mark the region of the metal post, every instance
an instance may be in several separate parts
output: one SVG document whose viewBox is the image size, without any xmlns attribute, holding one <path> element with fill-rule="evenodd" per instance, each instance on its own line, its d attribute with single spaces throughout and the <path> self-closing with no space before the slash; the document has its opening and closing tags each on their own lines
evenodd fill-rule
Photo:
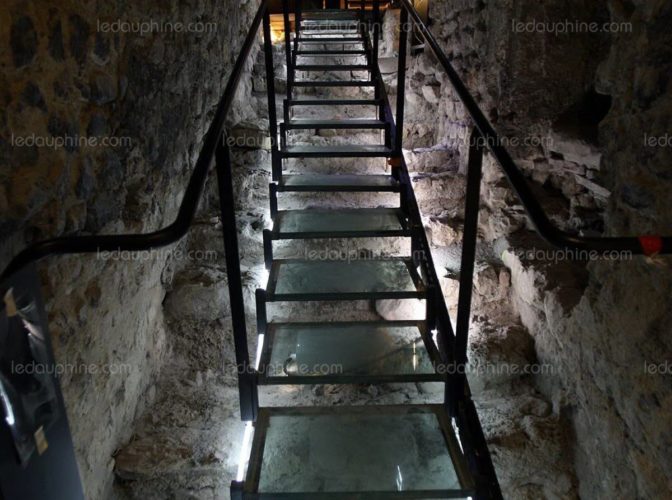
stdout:
<svg viewBox="0 0 672 500">
<path fill-rule="evenodd" d="M 295 35 L 297 39 L 301 30 L 302 16 L 301 11 L 302 13 L 302 0 L 295 0 Z"/>
<path fill-rule="evenodd" d="M 373 20 L 374 24 L 373 37 L 373 64 L 377 65 L 378 63 L 379 41 L 381 28 L 380 23 L 380 0 L 374 0 L 373 7 Z"/>
<path fill-rule="evenodd" d="M 404 181 L 400 185 L 400 208 L 404 214 L 409 215 L 409 190 L 413 188 L 408 186 Z"/>
<path fill-rule="evenodd" d="M 397 90 L 396 127 L 397 131 L 396 135 L 395 154 L 400 156 L 402 152 L 404 129 L 405 84 L 406 72 L 406 63 L 408 39 L 409 19 L 408 12 L 403 5 L 401 9 L 400 22 L 399 55 L 398 77 Z"/>
<path fill-rule="evenodd" d="M 374 0 L 373 11 L 373 29 L 371 53 L 369 64 L 376 67 L 378 66 L 379 36 L 380 32 L 379 23 L 379 0 Z M 381 80 L 376 82 L 375 91 L 375 99 L 377 100 L 381 99 L 382 91 L 381 87 L 385 83 Z M 367 33 L 371 30 L 367 28 Z M 387 137 L 386 139 L 386 146 L 387 144 Z M 370 24 L 366 25 L 370 27 Z"/>
<path fill-rule="evenodd" d="M 241 413 L 242 420 L 249 421 L 255 421 L 258 411 L 258 399 L 255 374 L 250 362 L 247 340 L 245 313 L 236 222 L 232 173 L 232 169 L 229 146 L 224 141 L 220 139 L 215 152 L 216 166 L 221 216 L 226 262 L 236 360 L 238 375 Z"/>
<path fill-rule="evenodd" d="M 478 218 L 480 199 L 480 191 L 483 157 L 483 149 L 480 143 L 481 134 L 474 127 L 470 139 L 468 162 L 464 233 L 461 260 L 457 318 L 456 323 L 456 337 L 454 349 L 454 360 L 457 375 L 453 394 L 458 400 L 464 397 L 463 390 L 465 386 L 465 371 L 467 360 L 468 337 L 470 321 L 472 292 L 478 229 Z"/>
<path fill-rule="evenodd" d="M 292 69 L 291 25 L 289 15 L 289 5 L 288 0 L 283 0 L 282 3 L 283 9 L 284 29 L 286 57 L 286 63 L 287 79 L 286 83 L 287 99 L 291 99 L 292 97 L 293 74 Z"/>
<path fill-rule="evenodd" d="M 287 129 L 286 125 L 288 121 L 280 124 L 279 129 L 280 127 L 280 146 L 282 149 L 286 148 L 287 144 Z"/>
<path fill-rule="evenodd" d="M 244 496 L 244 492 L 243 488 L 244 484 L 243 482 L 233 481 L 230 487 L 230 494 L 231 500 L 243 500 Z"/>
<path fill-rule="evenodd" d="M 271 36 L 270 14 L 268 10 L 265 11 L 263 23 L 264 43 L 264 48 L 266 75 L 266 83 L 268 98 L 269 130 L 271 141 L 272 175 L 273 180 L 279 180 L 281 173 L 281 160 L 278 148 L 278 126 L 275 87 L 275 74 L 273 56 L 273 48 Z"/>
<path fill-rule="evenodd" d="M 299 42 L 298 42 L 302 25 L 302 0 L 295 0 L 295 33 L 294 48 L 294 52 L 292 56 L 292 68 L 293 82 L 295 78 L 295 67 L 297 63 L 298 58 L 297 53 L 299 49 Z"/>
<path fill-rule="evenodd" d="M 270 271 L 273 259 L 273 250 L 272 235 L 271 231 L 266 229 L 267 230 L 263 230 L 263 244 L 264 254 L 265 268 Z"/>
<path fill-rule="evenodd" d="M 267 319 L 266 296 L 266 290 L 260 288 L 255 291 L 256 310 L 257 316 L 257 333 L 260 335 L 266 333 L 267 327 Z M 265 286 L 268 284 L 264 284 Z"/>
<path fill-rule="evenodd" d="M 420 258 L 422 257 L 423 250 L 420 242 L 421 238 L 420 232 L 424 230 L 422 226 L 418 226 L 412 225 L 411 248 L 411 255 L 413 263 L 416 267 L 420 266 L 421 262 Z"/>
<path fill-rule="evenodd" d="M 437 328 L 437 301 L 439 300 L 440 286 L 437 284 L 431 284 L 427 287 L 426 308 L 426 327 L 429 332 Z"/>
</svg>

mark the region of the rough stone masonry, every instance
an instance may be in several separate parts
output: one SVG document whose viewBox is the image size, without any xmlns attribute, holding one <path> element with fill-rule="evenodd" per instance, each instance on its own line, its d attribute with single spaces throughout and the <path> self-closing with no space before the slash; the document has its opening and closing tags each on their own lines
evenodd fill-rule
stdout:
<svg viewBox="0 0 672 500">
<path fill-rule="evenodd" d="M 0 264 L 33 240 L 64 234 L 142 232 L 171 222 L 190 170 L 256 3 L 204 0 L 128 2 L 45 2 L 9 0 L 0 9 Z M 470 355 L 473 362 L 551 366 L 549 373 L 472 381 L 501 483 L 508 498 L 666 498 L 670 491 L 672 390 L 669 383 L 672 273 L 669 258 L 594 261 L 554 255 L 531 231 L 521 208 L 491 158 L 487 160 L 480 226 L 481 239 Z M 669 234 L 672 220 L 670 167 L 672 7 L 663 0 L 550 0 L 463 0 L 430 3 L 431 29 L 533 183 L 553 221 L 563 227 L 597 235 Z M 232 364 L 222 257 L 190 260 L 187 252 L 221 248 L 211 192 L 189 240 L 169 251 L 138 259 L 109 255 L 52 259 L 41 266 L 58 361 L 72 367 L 62 381 L 87 498 L 110 498 L 115 469 L 122 487 L 115 494 L 147 498 L 224 496 L 236 451 L 224 445 L 239 437 L 234 377 L 209 370 Z M 454 307 L 469 120 L 435 61 L 428 53 L 410 60 L 406 148 L 437 260 L 445 269 L 442 285 L 449 304 Z M 260 263 L 256 235 L 265 218 L 253 208 L 265 206 L 268 154 L 249 150 L 238 157 L 237 189 L 248 303 Z M 431 399 L 431 387 L 346 390 L 323 388 L 334 403 Z M 567 34 L 516 29 L 517 21 L 616 23 L 608 30 Z M 243 78 L 240 103 L 230 123 L 255 122 L 264 115 L 263 94 L 249 100 L 257 74 Z M 322 394 L 289 392 L 276 397 L 307 403 Z M 394 32 L 387 29 L 383 48 L 394 66 Z M 173 23 L 198 23 L 192 33 L 176 33 Z M 216 435 L 203 431 L 214 422 L 230 422 Z M 156 442 L 183 429 L 178 440 Z M 99 367 L 98 373 L 74 368 L 84 365 Z M 377 304 L 377 313 L 389 314 L 386 304 Z M 393 26 L 395 11 L 389 11 L 385 21 Z"/>
<path fill-rule="evenodd" d="M 39 239 L 69 234 L 136 233 L 156 229 L 172 221 L 202 140 L 257 2 L 204 0 L 131 2 L 120 1 L 54 2 L 9 0 L 0 9 L 0 264 L 4 266 L 16 251 Z M 41 265 L 51 328 L 58 360 L 65 368 L 62 382 L 86 498 L 106 498 L 111 487 L 115 450 L 130 437 L 130 425 L 153 398 L 156 379 L 170 355 L 171 346 L 167 343 L 162 305 L 178 246 L 146 256 L 98 255 L 50 259 Z"/>
<path fill-rule="evenodd" d="M 499 132 L 504 135 L 517 163 L 526 170 L 553 221 L 561 227 L 594 235 L 668 235 L 672 226 L 669 132 L 671 128 L 670 54 L 672 7 L 666 1 L 546 1 L 466 1 L 432 3 L 433 32 Z M 672 346 L 669 342 L 672 281 L 669 258 L 631 258 L 625 254 L 597 261 L 588 256 L 556 253 L 531 232 L 515 197 L 495 165 L 487 165 L 480 225 L 484 254 L 490 250 L 511 272 L 511 299 L 522 321 L 534 338 L 534 348 L 541 364 L 552 366 L 551 372 L 535 376 L 536 385 L 552 402 L 554 412 L 572 424 L 570 444 L 581 496 L 587 498 L 664 498 L 672 488 L 669 455 L 672 394 L 668 369 Z M 422 147 L 435 143 L 459 152 L 458 168 L 464 168 L 469 121 L 430 54 L 414 62 L 410 78 L 417 116 L 408 120 L 408 139 Z M 437 96 L 441 122 L 437 130 L 425 125 L 436 120 L 431 96 Z M 574 32 L 553 32 L 551 26 L 578 26 Z M 450 221 L 450 214 L 444 214 L 433 222 Z M 532 22 L 536 29 L 519 28 Z M 596 32 L 581 26 L 597 25 Z"/>
</svg>

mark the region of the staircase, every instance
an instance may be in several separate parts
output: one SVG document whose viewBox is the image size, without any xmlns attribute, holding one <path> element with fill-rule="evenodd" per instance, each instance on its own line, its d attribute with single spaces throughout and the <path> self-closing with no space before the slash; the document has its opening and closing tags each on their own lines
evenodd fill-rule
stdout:
<svg viewBox="0 0 672 500">
<path fill-rule="evenodd" d="M 231 309 L 241 416 L 246 425 L 241 465 L 230 489 L 232 499 L 355 499 L 460 498 L 497 499 L 502 497 L 465 373 L 476 248 L 482 167 L 485 148 L 504 173 L 537 233 L 555 247 L 610 256 L 614 251 L 649 256 L 672 253 L 672 237 L 655 235 L 596 237 L 565 232 L 552 223 L 519 168 L 410 0 L 394 2 L 401 9 L 396 104 L 393 111 L 377 62 L 382 0 L 363 0 L 357 9 L 302 11 L 301 0 L 296 1 L 294 31 L 290 29 L 289 1 L 283 1 L 288 92 L 281 108 L 282 123 L 278 123 L 269 1 L 261 0 L 204 140 L 173 223 L 143 234 L 72 235 L 39 241 L 19 252 L 0 275 L 2 294 L 12 288 L 41 304 L 34 263 L 56 255 L 125 251 L 134 252 L 169 246 L 183 238 L 193 224 L 210 171 L 215 167 Z M 468 152 L 465 209 L 457 314 L 454 327 L 442 293 L 402 148 L 406 62 L 410 25 L 431 50 L 474 124 Z M 265 288 L 256 291 L 258 355 L 253 363 L 249 354 L 235 208 L 231 153 L 224 129 L 262 25 L 272 154 L 270 201 L 273 228 L 263 231 L 264 261 L 270 275 Z M 282 392 L 285 385 L 411 384 L 419 382 L 443 383 L 445 396 L 439 404 L 285 407 L 259 406 L 259 386 Z M 63 401 L 56 426 L 45 435 L 54 464 L 68 466 L 69 473 L 57 474 L 34 454 L 27 469 L 17 462 L 12 442 L 2 446 L 3 462 L 12 471 L 2 476 L 28 499 L 82 498 Z M 406 241 L 409 252 L 397 258 L 313 259 L 314 243 L 336 238 L 355 241 L 365 249 L 371 240 Z M 412 301 L 423 304 L 415 316 L 392 320 L 350 317 L 360 301 Z M 307 194 L 338 196 L 352 200 L 347 208 L 284 208 L 286 204 Z M 302 313 L 309 304 L 337 305 L 338 321 L 307 319 Z M 394 206 L 368 208 L 361 201 L 381 194 L 398 197 Z M 302 242 L 311 251 L 287 256 L 286 242 Z M 266 313 L 279 305 L 285 317 L 280 321 Z M 319 133 L 320 141 L 303 141 L 306 131 Z M 317 171 L 302 168 L 307 161 L 317 162 Z M 340 169 L 328 170 L 332 161 L 343 161 Z M 363 174 L 358 164 L 378 167 Z M 53 375 L 54 395 L 59 392 L 59 380 Z M 319 107 L 325 114 L 302 114 Z M 348 140 L 327 140 L 342 133 Z M 39 321 L 47 332 L 46 315 Z"/>
<path fill-rule="evenodd" d="M 278 129 L 279 143 L 273 150 L 273 182 L 270 186 L 270 210 L 273 226 L 263 232 L 265 263 L 269 275 L 266 287 L 256 291 L 258 354 L 249 388 L 243 390 L 242 413 L 251 421 L 245 441 L 251 446 L 230 493 L 233 499 L 258 498 L 352 499 L 391 498 L 492 498 L 500 496 L 494 474 L 486 478 L 474 459 L 467 456 L 460 440 L 470 433 L 465 427 L 460 434 L 455 412 L 458 404 L 283 407 L 258 407 L 257 386 L 409 383 L 422 382 L 448 383 L 436 327 L 437 277 L 429 277 L 423 243 L 424 231 L 396 135 L 395 123 L 377 63 L 378 26 L 379 2 L 363 2 L 372 6 L 369 10 L 296 11 L 295 32 L 290 32 L 289 13 L 285 4 L 287 92 Z M 405 240 L 409 255 L 400 257 L 341 259 L 306 258 L 307 253 L 277 259 L 274 247 L 288 241 L 310 245 L 334 239 L 357 239 L 361 249 L 372 239 Z M 355 301 L 410 300 L 422 304 L 420 317 L 398 321 L 346 320 Z M 349 208 L 322 208 L 278 209 L 305 193 L 316 195 L 342 194 Z M 297 303 L 318 304 L 337 301 L 343 320 L 308 321 Z M 383 193 L 393 195 L 397 205 L 372 208 L 358 205 L 367 193 L 371 198 Z M 321 173 L 336 163 L 350 164 L 354 161 L 377 167 L 377 173 L 355 173 L 340 165 L 336 173 Z M 280 305 L 288 319 L 268 321 L 268 306 Z M 467 449 L 489 462 L 486 447 Z M 275 109 L 273 84 L 269 85 L 269 108 Z M 305 139 L 330 130 L 323 142 Z M 267 69 L 272 68 L 272 55 L 267 54 Z M 275 79 L 271 70 L 267 75 L 269 83 Z M 306 162 L 316 165 L 308 173 Z"/>
</svg>

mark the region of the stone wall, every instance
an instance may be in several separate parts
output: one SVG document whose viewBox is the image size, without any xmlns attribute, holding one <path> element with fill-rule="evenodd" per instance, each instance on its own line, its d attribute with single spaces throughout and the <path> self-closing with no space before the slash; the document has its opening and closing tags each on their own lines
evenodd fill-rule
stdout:
<svg viewBox="0 0 672 500">
<path fill-rule="evenodd" d="M 668 494 L 672 485 L 670 470 L 670 402 L 672 398 L 667 367 L 672 356 L 672 346 L 669 342 L 672 275 L 669 258 L 624 258 L 616 261 L 600 261 L 589 264 L 587 285 L 584 294 L 563 286 L 541 293 L 531 302 L 519 301 L 521 309 L 531 312 L 527 322 L 535 333 L 540 357 L 554 360 L 560 366 L 560 381 L 543 381 L 557 405 L 564 405 L 574 421 L 577 447 L 576 457 L 582 495 L 586 497 L 662 498 Z M 608 2 L 611 21 L 632 23 L 633 33 L 614 33 L 608 55 L 601 62 L 595 78 L 595 90 L 612 96 L 612 107 L 599 127 L 604 185 L 612 192 L 606 212 L 605 233 L 614 235 L 669 234 L 672 220 L 669 192 L 672 182 L 669 168 L 671 151 L 664 143 L 672 124 L 670 117 L 670 36 L 667 28 L 672 18 L 672 9 L 666 1 L 648 2 Z M 531 275 L 546 276 L 528 265 Z M 566 301 L 568 294 L 579 299 Z"/>
<path fill-rule="evenodd" d="M 457 70 L 499 132 L 520 166 L 525 169 L 552 220 L 562 227 L 595 235 L 669 234 L 670 222 L 670 87 L 669 26 L 672 10 L 666 1 L 552 2 L 467 0 L 431 3 L 432 29 Z M 511 300 L 522 322 L 532 334 L 539 363 L 553 367 L 548 374 L 536 376 L 536 384 L 553 404 L 553 413 L 570 421 L 572 429 L 571 445 L 580 496 L 588 498 L 662 498 L 670 488 L 669 426 L 672 394 L 666 374 L 672 352 L 669 336 L 671 271 L 669 259 L 616 256 L 612 261 L 593 261 L 590 256 L 553 253 L 531 229 L 518 202 L 490 156 L 486 158 L 480 229 L 482 255 L 492 254 L 511 270 Z M 409 116 L 406 131 L 408 147 L 442 149 L 452 152 L 452 168 L 464 171 L 470 122 L 434 59 L 428 54 L 410 59 Z M 516 23 L 531 21 L 556 24 L 529 28 Z M 598 23 L 596 32 L 587 32 L 581 22 Z M 437 108 L 441 119 L 438 127 L 426 125 L 436 121 Z M 443 211 L 456 212 L 451 204 Z"/>
<path fill-rule="evenodd" d="M 0 265 L 5 266 L 13 254 L 30 243 L 48 237 L 70 234 L 135 233 L 154 229 L 172 222 L 194 160 L 258 2 L 201 0 L 141 2 L 73 1 L 50 2 L 9 0 L 0 10 L 0 167 Z M 82 478 L 87 498 L 105 498 L 111 484 L 115 449 L 130 436 L 130 424 L 154 397 L 154 383 L 171 350 L 164 328 L 163 300 L 173 275 L 177 252 L 188 248 L 180 244 L 168 250 L 140 256 L 102 255 L 53 258 L 40 265 L 57 359 L 66 369 L 62 382 Z M 245 106 L 240 106 L 234 121 L 245 115 Z"/>
</svg>

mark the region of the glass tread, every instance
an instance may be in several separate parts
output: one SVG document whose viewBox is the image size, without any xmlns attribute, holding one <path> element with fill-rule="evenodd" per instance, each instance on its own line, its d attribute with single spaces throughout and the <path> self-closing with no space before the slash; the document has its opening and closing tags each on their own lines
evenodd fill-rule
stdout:
<svg viewBox="0 0 672 500">
<path fill-rule="evenodd" d="M 359 106 L 379 106 L 381 102 L 374 99 L 332 99 L 327 98 L 321 99 L 307 99 L 289 99 L 285 100 L 286 105 L 291 107 L 300 106 L 340 106 L 344 105 Z"/>
<path fill-rule="evenodd" d="M 276 216 L 273 234 L 274 239 L 290 239 L 328 237 L 403 237 L 411 234 L 407 224 L 407 219 L 401 209 L 391 208 L 373 208 L 369 209 L 312 209 L 279 211 Z"/>
<path fill-rule="evenodd" d="M 394 322 L 371 321 L 365 322 L 309 323 L 270 323 L 265 335 L 260 367 L 260 384 L 370 383 L 439 381 L 443 378 L 437 374 L 433 363 L 440 359 L 435 345 L 427 336 L 424 323 L 417 321 L 400 321 Z"/>
<path fill-rule="evenodd" d="M 283 155 L 287 157 L 334 156 L 350 157 L 387 157 L 392 155 L 392 149 L 385 146 L 377 145 L 343 145 L 321 146 L 306 145 L 302 146 L 289 146 L 282 149 Z"/>
<path fill-rule="evenodd" d="M 424 498 L 450 498 L 473 496 L 473 485 L 447 415 L 441 405 L 415 405 L 389 406 L 371 405 L 354 407 L 262 408 L 256 423 L 251 455 L 244 486 L 244 493 L 261 495 L 257 498 L 271 498 L 275 495 L 296 495 L 302 498 L 374 498 L 378 495 L 388 494 L 392 498 Z M 352 497 L 356 492 L 363 496 Z"/>
<path fill-rule="evenodd" d="M 349 255 L 344 255 L 342 260 L 317 260 L 323 257 L 317 251 L 316 255 L 310 255 L 314 260 L 289 259 L 273 261 L 267 289 L 267 301 L 275 301 L 348 300 L 421 298 L 425 297 L 425 288 L 411 259 L 393 258 L 382 260 L 351 260 Z"/>
<path fill-rule="evenodd" d="M 279 190 L 284 191 L 399 191 L 399 182 L 389 175 L 357 175 L 343 174 L 339 175 L 317 174 L 303 174 L 301 175 L 283 175 L 279 184 Z"/>
<path fill-rule="evenodd" d="M 339 129 L 343 128 L 348 129 L 380 129 L 385 128 L 389 125 L 385 121 L 373 119 L 364 119 L 360 118 L 350 119 L 317 119 L 293 118 L 283 126 L 289 129 Z"/>
</svg>

